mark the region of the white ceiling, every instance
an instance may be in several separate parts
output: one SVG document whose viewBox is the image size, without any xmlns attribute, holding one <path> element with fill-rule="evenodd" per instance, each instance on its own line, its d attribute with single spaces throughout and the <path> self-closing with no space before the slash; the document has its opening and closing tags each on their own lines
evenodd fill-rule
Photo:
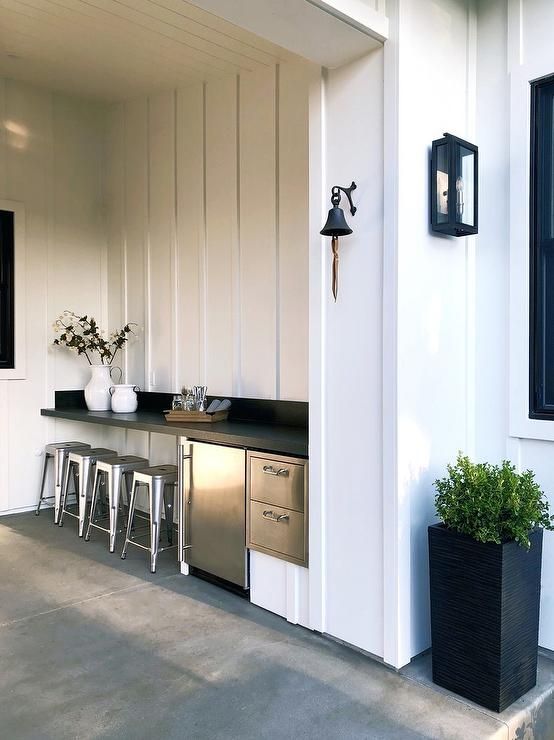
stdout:
<svg viewBox="0 0 554 740">
<path fill-rule="evenodd" d="M 15 78 L 53 89 L 107 101 L 125 99 L 189 83 L 257 69 L 291 57 L 291 53 L 228 21 L 183 0 L 0 0 L 0 76 Z"/>
<path fill-rule="evenodd" d="M 322 66 L 336 68 L 364 55 L 381 46 L 388 35 L 388 20 L 384 13 L 384 0 L 190 0 L 195 4 L 275 43 Z"/>
</svg>

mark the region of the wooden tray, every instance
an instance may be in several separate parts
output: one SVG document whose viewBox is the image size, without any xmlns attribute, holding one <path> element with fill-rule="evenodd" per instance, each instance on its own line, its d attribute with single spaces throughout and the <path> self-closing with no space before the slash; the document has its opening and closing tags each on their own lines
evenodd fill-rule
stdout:
<svg viewBox="0 0 554 740">
<path fill-rule="evenodd" d="M 165 417 L 168 422 L 183 423 L 213 423 L 226 420 L 228 416 L 228 411 L 215 412 L 214 414 L 208 414 L 204 412 L 196 411 L 172 410 L 164 411 Z"/>
</svg>

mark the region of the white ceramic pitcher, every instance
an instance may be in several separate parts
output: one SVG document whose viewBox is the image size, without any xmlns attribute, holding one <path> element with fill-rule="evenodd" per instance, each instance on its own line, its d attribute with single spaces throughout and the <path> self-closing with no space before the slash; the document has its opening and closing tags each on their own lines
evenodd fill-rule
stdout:
<svg viewBox="0 0 554 740">
<path fill-rule="evenodd" d="M 89 382 L 85 387 L 84 391 L 87 408 L 92 411 L 109 411 L 111 406 L 110 389 L 112 385 L 111 370 L 119 370 L 120 374 L 122 369 L 113 366 L 102 364 L 91 364 L 91 378 Z"/>
<path fill-rule="evenodd" d="M 137 395 L 138 387 L 132 384 L 115 384 L 108 389 L 111 396 L 111 408 L 114 413 L 131 413 L 136 411 L 138 403 Z"/>
</svg>

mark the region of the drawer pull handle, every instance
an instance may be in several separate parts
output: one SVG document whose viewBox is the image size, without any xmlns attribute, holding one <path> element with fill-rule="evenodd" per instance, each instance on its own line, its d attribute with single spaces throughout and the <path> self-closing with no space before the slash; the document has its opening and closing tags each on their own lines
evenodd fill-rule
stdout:
<svg viewBox="0 0 554 740">
<path fill-rule="evenodd" d="M 289 514 L 283 514 L 277 515 L 271 510 L 263 510 L 263 517 L 272 521 L 277 522 L 285 521 L 289 519 Z"/>
<path fill-rule="evenodd" d="M 288 477 L 289 473 L 289 470 L 285 468 L 280 468 L 276 470 L 273 466 L 269 465 L 267 466 L 263 466 L 263 473 L 274 476 L 279 476 Z"/>
</svg>

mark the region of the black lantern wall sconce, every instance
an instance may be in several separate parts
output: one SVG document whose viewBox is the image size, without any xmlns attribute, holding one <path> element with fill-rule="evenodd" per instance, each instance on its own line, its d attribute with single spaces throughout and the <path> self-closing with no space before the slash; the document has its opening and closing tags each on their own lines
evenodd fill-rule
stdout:
<svg viewBox="0 0 554 740">
<path fill-rule="evenodd" d="M 341 199 L 341 192 L 346 195 L 349 203 L 351 216 L 355 216 L 357 209 L 353 204 L 351 193 L 357 187 L 355 182 L 353 181 L 350 187 L 333 186 L 331 192 L 331 199 L 332 207 L 329 211 L 326 223 L 320 234 L 326 236 L 331 236 L 331 244 L 333 257 L 332 268 L 332 292 L 336 303 L 338 292 L 338 264 L 339 258 L 338 251 L 339 237 L 351 234 L 352 230 L 346 222 L 343 210 L 339 207 Z"/>
<path fill-rule="evenodd" d="M 478 234 L 478 147 L 451 134 L 445 133 L 443 138 L 432 142 L 431 165 L 431 227 L 433 231 L 457 237 Z"/>
</svg>

